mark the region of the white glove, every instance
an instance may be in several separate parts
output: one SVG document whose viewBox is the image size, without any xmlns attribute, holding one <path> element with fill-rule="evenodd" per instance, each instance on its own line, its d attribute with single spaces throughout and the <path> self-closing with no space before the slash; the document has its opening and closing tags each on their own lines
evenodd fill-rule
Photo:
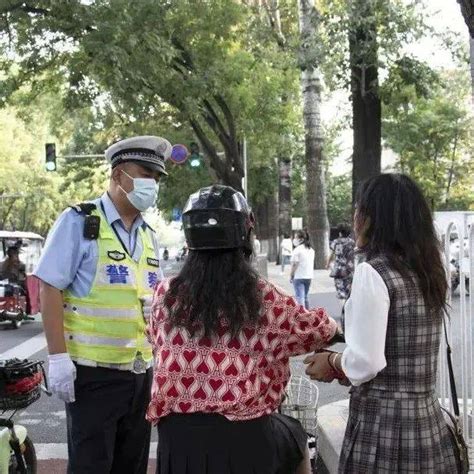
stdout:
<svg viewBox="0 0 474 474">
<path fill-rule="evenodd" d="M 52 393 L 56 395 L 62 400 L 67 403 L 71 403 L 75 401 L 75 393 L 74 382 L 76 378 L 76 368 L 71 359 L 68 353 L 52 354 L 48 356 L 49 364 L 48 376 L 49 382 L 49 387 Z"/>
<path fill-rule="evenodd" d="M 153 296 L 149 295 L 151 296 L 145 296 L 140 299 L 142 304 L 142 306 L 143 316 L 147 324 L 149 323 L 152 311 L 153 297 Z"/>
</svg>

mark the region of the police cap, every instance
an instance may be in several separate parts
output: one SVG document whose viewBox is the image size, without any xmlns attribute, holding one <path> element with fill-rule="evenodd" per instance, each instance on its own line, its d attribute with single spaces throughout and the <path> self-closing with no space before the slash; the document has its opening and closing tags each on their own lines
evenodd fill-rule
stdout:
<svg viewBox="0 0 474 474">
<path fill-rule="evenodd" d="M 105 156 L 113 168 L 120 164 L 128 162 L 133 162 L 151 170 L 166 175 L 165 164 L 166 160 L 171 156 L 172 146 L 169 141 L 163 138 L 155 136 L 138 136 L 121 140 L 110 146 L 105 152 Z"/>
</svg>

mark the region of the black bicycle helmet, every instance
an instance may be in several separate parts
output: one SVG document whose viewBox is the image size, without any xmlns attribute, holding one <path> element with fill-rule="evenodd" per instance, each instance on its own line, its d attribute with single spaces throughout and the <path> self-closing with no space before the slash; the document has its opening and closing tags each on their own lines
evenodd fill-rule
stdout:
<svg viewBox="0 0 474 474">
<path fill-rule="evenodd" d="M 220 185 L 215 185 L 203 188 L 190 196 L 184 209 L 182 218 L 186 241 L 189 249 L 194 250 L 211 250 L 241 248 L 251 251 L 250 234 L 255 224 L 254 217 L 246 200 L 242 194 L 231 187 Z"/>
</svg>

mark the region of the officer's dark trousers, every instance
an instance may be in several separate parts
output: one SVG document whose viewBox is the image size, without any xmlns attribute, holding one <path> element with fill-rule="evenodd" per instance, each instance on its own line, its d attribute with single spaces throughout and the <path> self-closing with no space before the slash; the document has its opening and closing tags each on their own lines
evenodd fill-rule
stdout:
<svg viewBox="0 0 474 474">
<path fill-rule="evenodd" d="M 77 366 L 76 393 L 76 402 L 66 405 L 68 436 L 68 451 L 69 457 L 68 474 L 146 474 L 149 452 L 151 426 L 145 419 L 145 413 L 149 402 L 152 377 L 152 369 L 140 375 L 125 371 Z"/>
</svg>

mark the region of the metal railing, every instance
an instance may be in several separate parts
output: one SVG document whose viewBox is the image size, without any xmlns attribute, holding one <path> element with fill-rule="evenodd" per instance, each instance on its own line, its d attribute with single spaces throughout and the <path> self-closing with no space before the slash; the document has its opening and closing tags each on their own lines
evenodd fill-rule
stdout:
<svg viewBox="0 0 474 474">
<path fill-rule="evenodd" d="M 444 244 L 444 258 L 450 289 L 448 299 L 450 316 L 447 320 L 448 335 L 452 349 L 456 383 L 461 414 L 461 420 L 465 436 L 469 443 L 471 460 L 474 459 L 474 419 L 472 411 L 472 401 L 474 397 L 474 366 L 473 351 L 474 337 L 473 333 L 474 303 L 474 282 L 472 277 L 474 273 L 474 212 L 441 212 L 435 214 L 435 221 L 437 229 Z M 443 337 L 440 351 L 438 381 L 438 389 L 441 404 L 446 408 L 452 410 L 452 406 L 446 357 L 446 345 Z M 456 271 L 456 264 L 459 269 L 459 293 L 453 294 L 451 287 L 451 272 Z M 453 251 L 453 236 L 455 242 L 459 242 L 459 257 Z"/>
</svg>

